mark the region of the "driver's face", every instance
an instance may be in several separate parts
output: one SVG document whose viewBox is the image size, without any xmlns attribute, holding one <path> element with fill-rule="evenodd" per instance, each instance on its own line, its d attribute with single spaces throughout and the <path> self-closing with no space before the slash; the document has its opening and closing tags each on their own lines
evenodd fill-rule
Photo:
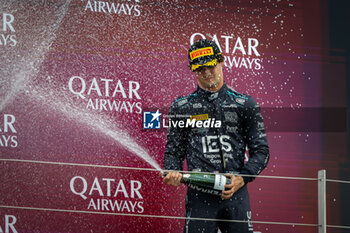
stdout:
<svg viewBox="0 0 350 233">
<path fill-rule="evenodd" d="M 198 83 L 201 88 L 212 91 L 216 91 L 220 89 L 222 85 L 223 81 L 223 74 L 222 70 L 223 62 L 220 63 L 219 63 L 214 67 L 200 67 L 194 71 L 197 77 Z"/>
</svg>

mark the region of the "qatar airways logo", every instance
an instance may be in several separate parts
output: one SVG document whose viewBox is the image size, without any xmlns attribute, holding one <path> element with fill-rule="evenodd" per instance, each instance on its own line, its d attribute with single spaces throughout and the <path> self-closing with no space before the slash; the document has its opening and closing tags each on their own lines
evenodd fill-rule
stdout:
<svg viewBox="0 0 350 233">
<path fill-rule="evenodd" d="M 101 13 L 112 15 L 111 14 L 120 16 L 124 15 L 131 16 L 140 16 L 141 14 L 140 0 L 129 0 L 107 1 L 95 1 L 87 0 L 83 11 L 87 11 Z"/>
<path fill-rule="evenodd" d="M 4 223 L 1 219 L 0 224 L 0 233 L 17 233 L 17 231 L 15 227 L 16 221 L 17 223 L 17 218 L 13 215 L 5 215 L 4 218 Z"/>
<path fill-rule="evenodd" d="M 119 112 L 134 113 L 141 114 L 142 110 L 141 98 L 138 92 L 140 88 L 140 84 L 135 81 L 122 82 L 121 80 L 117 80 L 105 78 L 94 78 L 90 79 L 77 76 L 72 76 L 69 80 L 68 85 L 70 92 L 75 95 L 79 98 L 83 100 L 87 100 L 86 109 L 98 111 L 112 111 Z"/>
<path fill-rule="evenodd" d="M 209 39 L 213 41 L 217 44 L 224 55 L 225 59 L 225 66 L 229 68 L 243 68 L 251 70 L 260 70 L 262 67 L 261 63 L 262 61 L 261 56 L 258 50 L 259 42 L 256 38 L 249 38 L 246 40 L 244 40 L 240 37 L 235 37 L 231 35 L 219 35 L 219 36 L 215 34 L 211 36 L 206 36 L 201 33 L 193 33 L 190 38 L 190 44 L 192 44 L 200 39 Z"/>
<path fill-rule="evenodd" d="M 3 148 L 15 148 L 18 146 L 17 135 L 17 131 L 15 127 L 15 125 L 16 119 L 14 115 L 10 114 L 3 114 L 5 115 L 0 115 L 0 125 L 0 149 Z"/>
<path fill-rule="evenodd" d="M 2 22 L 1 22 L 0 26 L 2 26 L 0 30 L 0 47 L 5 47 L 9 46 L 13 47 L 17 45 L 17 42 L 15 32 L 16 32 L 14 26 L 15 17 L 11 14 L 7 13 L 2 13 L 2 17 L 1 18 Z"/>
<path fill-rule="evenodd" d="M 95 177 L 92 183 L 87 179 L 81 176 L 73 176 L 70 181 L 70 189 L 73 194 L 78 196 L 84 200 L 88 200 L 87 209 L 97 211 L 119 212 L 130 213 L 144 213 L 143 201 L 143 197 L 141 193 L 142 183 L 137 180 L 124 180 L 122 179 L 118 180 L 110 178 L 101 178 Z"/>
</svg>

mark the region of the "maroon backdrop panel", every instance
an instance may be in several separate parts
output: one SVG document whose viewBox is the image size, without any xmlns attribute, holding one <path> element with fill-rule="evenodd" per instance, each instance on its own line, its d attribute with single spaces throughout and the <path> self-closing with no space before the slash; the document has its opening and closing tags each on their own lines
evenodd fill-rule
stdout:
<svg viewBox="0 0 350 233">
<path fill-rule="evenodd" d="M 1 48 L 0 93 L 0 232 L 182 232 L 186 186 L 170 187 L 163 184 L 158 172 L 162 167 L 166 135 L 166 128 L 154 130 L 143 128 L 143 111 L 159 111 L 165 116 L 171 103 L 176 97 L 193 92 L 196 88 L 196 78 L 188 68 L 187 49 L 193 41 L 203 38 L 215 40 L 219 45 L 225 57 L 224 77 L 227 84 L 238 91 L 252 95 L 261 106 L 268 134 L 271 156 L 269 164 L 262 174 L 271 176 L 316 177 L 318 169 L 326 169 L 330 178 L 337 179 L 341 170 L 340 164 L 346 161 L 346 136 L 341 119 L 345 105 L 345 68 L 341 57 L 330 57 L 328 49 L 328 32 L 323 26 L 327 21 L 327 9 L 318 1 L 199 1 L 195 0 L 173 1 L 126 0 L 101 1 L 80 0 L 56 1 L 14 1 L 1 3 L 0 44 Z M 317 224 L 317 181 L 258 178 L 249 186 L 254 221 Z M 335 185 L 327 191 L 328 224 L 340 225 L 340 188 Z M 315 232 L 317 227 L 273 225 L 257 223 L 253 225 L 256 232 Z M 333 110 L 341 115 L 339 125 L 324 126 L 328 121 L 325 114 L 335 115 Z M 327 84 L 332 82 L 331 73 L 337 73 L 336 89 L 324 91 Z"/>
</svg>

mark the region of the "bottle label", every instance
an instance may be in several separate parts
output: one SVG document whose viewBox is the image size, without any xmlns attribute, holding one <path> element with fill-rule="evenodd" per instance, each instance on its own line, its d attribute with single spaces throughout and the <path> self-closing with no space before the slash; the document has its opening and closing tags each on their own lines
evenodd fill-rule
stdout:
<svg viewBox="0 0 350 233">
<path fill-rule="evenodd" d="M 226 182 L 226 178 L 225 176 L 216 174 L 215 177 L 214 189 L 219 190 L 224 190 L 225 188 Z"/>
</svg>

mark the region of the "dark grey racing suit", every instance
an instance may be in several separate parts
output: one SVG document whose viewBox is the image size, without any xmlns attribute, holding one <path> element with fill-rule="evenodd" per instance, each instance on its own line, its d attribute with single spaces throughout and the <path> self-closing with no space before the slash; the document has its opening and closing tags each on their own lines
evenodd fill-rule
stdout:
<svg viewBox="0 0 350 233">
<path fill-rule="evenodd" d="M 173 127 L 169 127 L 164 158 L 164 170 L 183 170 L 183 162 L 186 157 L 189 171 L 232 173 L 258 175 L 267 165 L 269 158 L 269 150 L 262 116 L 259 107 L 254 99 L 248 95 L 239 93 L 229 88 L 225 85 L 217 92 L 209 92 L 198 87 L 196 91 L 187 96 L 178 98 L 172 103 L 169 113 L 170 121 L 174 122 Z M 222 232 L 252 232 L 252 227 L 249 221 L 251 215 L 249 203 L 249 198 L 246 185 L 239 190 L 229 200 L 221 200 L 219 191 L 203 189 L 190 184 L 187 195 L 186 215 L 191 217 L 242 220 L 248 221 L 248 223 L 230 223 L 203 221 L 186 221 L 185 229 L 189 232 L 215 232 L 218 226 Z M 190 124 L 193 119 L 207 122 L 206 127 Z M 246 147 L 250 155 L 248 162 L 244 163 Z M 254 179 L 250 177 L 243 177 L 245 184 Z M 189 123 L 180 125 L 180 120 Z"/>
</svg>

